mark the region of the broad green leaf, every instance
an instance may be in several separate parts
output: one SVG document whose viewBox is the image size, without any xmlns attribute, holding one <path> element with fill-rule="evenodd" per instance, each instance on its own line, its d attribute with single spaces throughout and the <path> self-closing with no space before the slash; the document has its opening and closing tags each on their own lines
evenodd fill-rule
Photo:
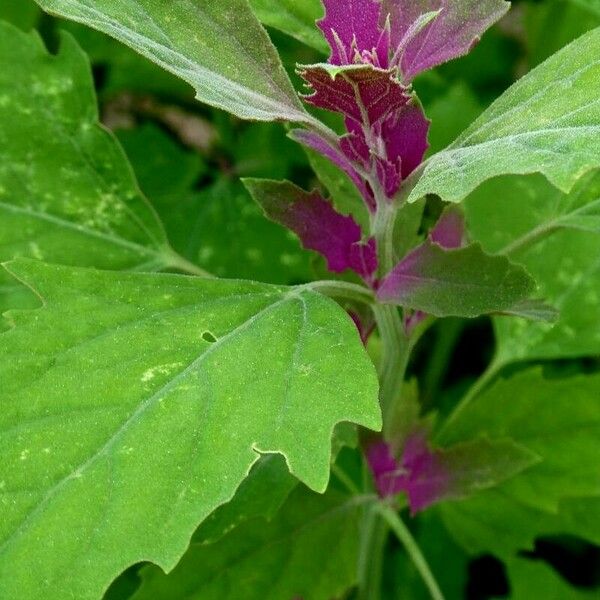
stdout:
<svg viewBox="0 0 600 600">
<path fill-rule="evenodd" d="M 569 504 L 577 499 L 600 499 L 600 481 L 597 470 L 598 444 L 600 437 L 600 375 L 581 375 L 563 379 L 546 377 L 536 368 L 500 381 L 464 407 L 443 430 L 439 441 L 446 444 L 469 439 L 474 435 L 507 436 L 534 452 L 543 460 L 495 489 L 462 503 L 448 503 L 442 507 L 448 526 L 475 552 L 487 549 L 503 553 L 526 545 L 538 534 L 536 530 L 580 534 L 579 527 L 573 528 Z M 495 543 L 492 533 L 501 521 L 512 520 L 506 515 L 515 515 L 510 535 Z"/>
<path fill-rule="evenodd" d="M 179 260 L 168 244 L 161 222 L 139 189 L 127 159 L 115 138 L 99 124 L 92 79 L 88 61 L 70 36 L 64 36 L 58 56 L 49 55 L 37 36 L 25 34 L 5 24 L 0 26 L 0 137 L 0 260 L 28 257 L 61 263 L 110 269 L 154 270 L 176 265 Z M 25 299 L 13 281 L 3 271 L 0 275 L 0 312 L 11 306 L 18 306 Z"/>
<path fill-rule="evenodd" d="M 568 192 L 577 179 L 593 168 L 600 166 L 600 27 L 577 40 L 553 56 L 519 81 L 494 103 L 447 149 L 433 156 L 425 163 L 423 171 L 409 197 L 409 201 L 415 201 L 427 194 L 436 194 L 449 202 L 459 202 L 485 180 L 503 174 L 521 174 L 541 172 L 557 187 Z"/>
<path fill-rule="evenodd" d="M 523 7 L 524 11 L 525 40 L 528 51 L 528 61 L 531 66 L 535 66 L 581 35 L 600 25 L 600 0 L 580 0 L 548 0 L 541 3 L 528 3 Z M 597 3 L 597 13 L 590 9 L 593 2 Z"/>
<path fill-rule="evenodd" d="M 489 252 L 510 252 L 511 259 L 523 264 L 539 284 L 539 296 L 560 311 L 557 324 L 533 323 L 515 319 L 497 319 L 495 324 L 498 341 L 497 361 L 501 364 L 520 360 L 586 356 L 600 353 L 600 235 L 600 173 L 596 172 L 583 177 L 568 195 L 558 191 L 539 175 L 525 178 L 498 178 L 485 184 L 467 200 L 465 206 L 470 230 Z"/>
<path fill-rule="evenodd" d="M 510 600 L 530 600 L 537 598 L 548 600 L 597 600 L 598 596 L 597 591 L 591 590 L 584 590 L 573 587 L 548 565 L 541 561 L 522 558 L 515 558 L 507 562 L 507 568 L 511 589 Z"/>
<path fill-rule="evenodd" d="M 341 597 L 356 582 L 361 506 L 366 501 L 364 497 L 351 498 L 338 492 L 330 491 L 324 496 L 319 496 L 298 487 L 272 522 L 256 519 L 238 528 L 217 543 L 208 545 L 193 544 L 177 567 L 168 576 L 154 566 L 142 570 L 142 585 L 131 600 L 171 600 L 176 597 L 192 600 L 267 600 L 302 598 L 306 600 L 328 600 Z"/>
<path fill-rule="evenodd" d="M 7 21 L 15 25 L 24 30 L 28 30 L 34 27 L 39 17 L 40 11 L 33 0 L 3 0 L 0 6 L 0 20 Z"/>
<path fill-rule="evenodd" d="M 600 0 L 571 0 L 572 2 L 590 10 L 591 11 L 600 16 Z"/>
<path fill-rule="evenodd" d="M 505 494 L 502 488 L 483 492 L 459 503 L 446 503 L 439 508 L 445 523 L 452 535 L 461 546 L 473 556 L 491 552 L 503 558 L 510 558 L 518 551 L 533 550 L 535 539 L 543 535 L 557 535 L 568 534 L 578 536 L 598 545 L 600 538 L 600 500 L 599 496 L 561 502 L 557 513 L 550 513 L 516 501 L 510 494 Z M 587 511 L 583 520 L 578 519 L 577 506 L 585 503 Z"/>
<path fill-rule="evenodd" d="M 0 524 L 0 596 L 4 599 L 52 600 L 97 598 L 110 582 L 129 565 L 148 559 L 166 570 L 172 569 L 185 550 L 196 526 L 219 506 L 228 501 L 262 453 L 282 453 L 292 473 L 315 490 L 325 490 L 329 474 L 332 430 L 337 422 L 348 421 L 376 429 L 380 427 L 376 374 L 351 320 L 334 302 L 306 288 L 283 288 L 264 284 L 152 274 L 126 274 L 46 265 L 32 261 L 15 261 L 8 267 L 15 276 L 35 288 L 46 304 L 38 311 L 14 311 L 8 314 L 15 327 L 1 336 L 0 353 L 0 431 L 0 475 L 3 518 Z"/>
<path fill-rule="evenodd" d="M 195 543 L 202 544 L 213 543 L 241 524 L 255 517 L 262 517 L 269 520 L 275 515 L 298 482 L 290 473 L 282 456 L 273 454 L 264 456 L 257 462 L 237 490 L 235 495 L 231 501 L 221 506 L 205 520 L 195 533 L 193 539 Z"/>
<path fill-rule="evenodd" d="M 485 313 L 505 311 L 526 298 L 535 290 L 535 283 L 523 268 L 513 264 L 505 257 L 487 255 L 477 243 L 464 248 L 449 250 L 427 240 L 401 261 L 382 282 L 377 294 L 380 301 L 390 304 L 396 304 L 438 316 L 451 316 L 474 317 Z"/>
<path fill-rule="evenodd" d="M 304 110 L 266 33 L 252 12 L 247 0 L 225 0 L 217 3 L 211 0 L 96 0 L 92 3 L 85 0 L 36 0 L 43 9 L 51 13 L 89 26 L 113 37 L 182 79 L 194 87 L 198 100 L 230 112 L 241 118 L 266 121 L 275 120 L 306 122 L 311 119 Z"/>
<path fill-rule="evenodd" d="M 261 22 L 267 26 L 277 29 L 291 36 L 325 54 L 329 52 L 328 46 L 324 37 L 317 28 L 315 22 L 323 15 L 323 8 L 321 0 L 279 0 L 275 8 L 271 0 L 250 0 L 250 5 Z"/>
</svg>

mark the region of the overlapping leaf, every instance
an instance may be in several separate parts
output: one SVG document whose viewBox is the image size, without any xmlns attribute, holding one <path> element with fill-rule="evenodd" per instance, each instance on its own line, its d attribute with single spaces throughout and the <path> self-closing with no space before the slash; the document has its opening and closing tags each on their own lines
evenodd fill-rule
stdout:
<svg viewBox="0 0 600 600">
<path fill-rule="evenodd" d="M 110 35 L 194 86 L 199 100 L 228 111 L 242 118 L 257 120 L 282 120 L 303 122 L 311 119 L 301 105 L 270 40 L 251 10 L 247 0 L 229 0 L 218 2 L 210 0 L 102 0 L 37 0 L 39 5 L 46 11 L 87 25 Z"/>
<path fill-rule="evenodd" d="M 559 192 L 540 176 L 524 178 L 503 178 L 494 180 L 481 187 L 465 204 L 471 233 L 491 252 L 510 251 L 512 259 L 523 264 L 534 276 L 539 285 L 539 295 L 559 311 L 559 320 L 554 324 L 533 323 L 511 319 L 498 319 L 495 325 L 498 339 L 497 361 L 501 363 L 531 359 L 547 359 L 600 354 L 600 238 L 598 234 L 600 218 L 600 174 L 593 173 L 581 179 L 569 195 Z"/>
<path fill-rule="evenodd" d="M 374 429 L 380 426 L 376 376 L 352 322 L 337 304 L 307 289 L 279 288 L 263 284 L 161 275 L 124 274 L 54 266 L 19 260 L 10 265 L 11 272 L 34 287 L 46 302 L 43 309 L 9 314 L 16 327 L 3 334 L 0 355 L 1 390 L 0 495 L 4 515 L 0 524 L 0 598 L 60 600 L 70 596 L 83 600 L 97 598 L 117 574 L 132 564 L 147 559 L 168 570 L 176 564 L 198 523 L 232 495 L 262 452 L 283 454 L 293 474 L 317 490 L 323 490 L 328 480 L 332 429 L 338 421 L 351 421 Z"/>
<path fill-rule="evenodd" d="M 535 288 L 535 283 L 525 270 L 513 264 L 505 257 L 488 255 L 477 244 L 458 249 L 446 249 L 428 240 L 411 252 L 389 273 L 382 283 L 377 294 L 381 302 L 404 306 L 438 316 L 455 316 L 472 317 L 491 312 L 499 312 L 509 309 L 532 293 Z"/>
<path fill-rule="evenodd" d="M 91 73 L 87 59 L 70 37 L 64 37 L 57 57 L 49 55 L 37 37 L 20 32 L 7 25 L 0 25 L 0 58 L 3 66 L 0 73 L 0 261 L 22 256 L 55 262 L 111 269 L 153 270 L 175 265 L 178 259 L 168 245 L 162 225 L 139 189 L 123 151 L 112 135 L 99 125 Z M 3 272 L 0 276 L 0 293 L 0 311 L 21 301 L 17 297 L 8 297 L 7 291 L 14 284 Z"/>
<path fill-rule="evenodd" d="M 501 174 L 542 172 L 556 187 L 567 192 L 580 176 L 600 165 L 600 48 L 600 27 L 577 40 L 553 56 L 514 85 L 487 110 L 448 148 L 429 159 L 409 198 L 412 202 L 431 192 L 448 201 L 459 202 L 485 180 Z"/>
<path fill-rule="evenodd" d="M 168 600 L 185 597 L 191 600 L 253 600 L 302 598 L 306 600 L 328 600 L 339 597 L 356 583 L 361 503 L 365 503 L 365 498 L 352 498 L 332 490 L 324 496 L 317 496 L 299 487 L 292 495 L 272 522 L 256 519 L 238 528 L 218 543 L 207 545 L 193 544 L 175 570 L 167 576 L 157 568 L 147 568 L 142 571 L 142 585 L 132 600 Z"/>
<path fill-rule="evenodd" d="M 597 540 L 599 532 L 594 515 L 598 516 L 600 505 L 600 481 L 597 470 L 597 445 L 600 434 L 600 378 L 599 374 L 574 376 L 564 379 L 543 376 L 540 369 L 532 369 L 500 382 L 466 406 L 442 432 L 440 442 L 449 443 L 468 439 L 475 434 L 506 435 L 533 451 L 541 458 L 540 462 L 499 487 L 464 502 L 444 505 L 442 509 L 446 522 L 456 537 L 473 552 L 492 551 L 505 555 L 529 546 L 540 533 L 570 533 Z M 497 535 L 497 528 L 508 521 L 513 524 L 502 537 Z M 575 516 L 587 512 L 587 518 L 582 520 Z"/>
</svg>

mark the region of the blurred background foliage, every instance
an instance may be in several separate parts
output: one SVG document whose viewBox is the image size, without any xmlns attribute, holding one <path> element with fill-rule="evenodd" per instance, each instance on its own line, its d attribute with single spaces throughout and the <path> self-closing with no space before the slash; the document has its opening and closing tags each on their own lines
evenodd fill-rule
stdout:
<svg viewBox="0 0 600 600">
<path fill-rule="evenodd" d="M 41 14 L 32 0 L 0 0 L 0 17 L 27 31 L 35 27 L 51 49 L 57 49 L 59 29 L 71 33 L 90 56 L 104 125 L 115 131 L 133 165 L 141 187 L 162 218 L 174 248 L 186 258 L 221 277 L 244 278 L 283 284 L 302 283 L 325 273 L 323 261 L 301 248 L 294 235 L 266 220 L 238 180 L 241 176 L 288 179 L 307 188 L 325 186 L 339 205 L 363 221 L 362 204 L 345 176 L 316 155 L 309 155 L 287 138 L 283 125 L 242 122 L 225 113 L 197 103 L 189 86 L 103 34 Z M 443 149 L 495 99 L 518 78 L 572 40 L 600 24 L 600 6 L 593 0 L 514 0 L 513 9 L 501 23 L 491 30 L 470 55 L 422 76 L 414 83 L 431 120 L 430 153 Z M 449 599 L 570 600 L 600 598 L 600 548 L 575 537 L 539 537 L 533 550 L 509 557 L 487 553 L 469 556 L 448 532 L 439 509 L 431 509 L 410 522 L 414 533 Z M 471 383 L 485 370 L 495 353 L 494 329 L 489 317 L 469 322 L 453 319 L 441 320 L 426 334 L 417 349 L 410 372 L 418 380 L 424 405 L 447 414 Z M 253 0 L 253 5 L 263 19 L 298 90 L 302 90 L 294 65 L 325 60 L 323 42 L 309 27 L 299 28 L 294 39 L 277 30 L 276 11 L 270 11 L 271 2 Z M 429 596 L 401 547 L 390 538 L 384 574 L 388 600 L 421 600 Z M 600 370 L 600 360 L 550 360 L 542 361 L 547 373 L 573 374 Z M 109 599 L 127 598 L 138 586 L 136 566 L 121 576 L 106 594 Z M 471 200 L 473 219 L 487 217 L 477 212 L 477 198 L 508 194 L 502 181 L 493 181 L 479 189 Z M 320 9 L 318 0 L 298 0 L 304 19 Z M 510 537 L 519 524 L 509 522 L 496 535 Z M 433 219 L 441 208 L 432 200 L 425 211 Z M 330 115 L 322 115 L 334 128 L 338 125 Z M 527 362 L 506 369 L 526 369 Z M 371 350 L 377 352 L 377 339 Z"/>
</svg>

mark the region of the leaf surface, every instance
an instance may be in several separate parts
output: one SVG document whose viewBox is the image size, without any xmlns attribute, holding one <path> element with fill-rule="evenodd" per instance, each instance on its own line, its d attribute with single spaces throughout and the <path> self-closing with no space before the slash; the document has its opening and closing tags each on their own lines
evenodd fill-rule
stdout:
<svg viewBox="0 0 600 600">
<path fill-rule="evenodd" d="M 497 362 L 502 363 L 534 359 L 549 359 L 600 354 L 600 235 L 600 173 L 594 172 L 582 178 L 568 195 L 553 188 L 541 175 L 524 178 L 499 178 L 486 183 L 468 199 L 465 205 L 470 230 L 474 238 L 480 240 L 488 252 L 510 252 L 511 259 L 524 265 L 539 284 L 539 296 L 559 311 L 559 317 L 555 324 L 533 323 L 517 319 L 496 318 L 495 325 L 498 342 Z"/>
<path fill-rule="evenodd" d="M 438 316 L 451 316 L 474 317 L 485 313 L 502 311 L 510 308 L 533 292 L 535 283 L 523 268 L 513 264 L 505 257 L 487 255 L 478 244 L 456 249 L 446 249 L 428 240 L 407 255 L 386 277 L 378 290 L 378 297 L 381 302 L 403 306 Z"/>
<path fill-rule="evenodd" d="M 328 600 L 339 597 L 355 583 L 361 509 L 360 498 L 350 498 L 338 492 L 330 491 L 323 497 L 298 487 L 271 523 L 261 519 L 256 519 L 238 528 L 217 543 L 209 545 L 193 544 L 175 570 L 167 576 L 154 566 L 142 570 L 142 586 L 131 600 L 170 600 L 184 597 L 193 600 L 267 600 L 301 598 L 308 600 Z"/>
<path fill-rule="evenodd" d="M 139 189 L 128 161 L 115 138 L 99 124 L 91 72 L 87 59 L 70 36 L 63 36 L 60 53 L 50 56 L 37 37 L 19 32 L 11 26 L 0 24 L 0 60 L 4 66 L 0 71 L 0 260 L 7 260 L 20 256 L 61 263 L 110 269 L 154 270 L 174 265 L 176 256 L 169 246 L 161 222 Z M 7 307 L 21 304 L 18 296 L 10 297 L 0 288 L 0 312 Z M 13 286 L 15 282 L 1 272 L 0 286 Z"/>
<path fill-rule="evenodd" d="M 40 6 L 50 13 L 82 23 L 107 34 L 124 43 L 193 86 L 200 101 L 225 110 L 245 119 L 269 121 L 280 120 L 304 122 L 311 119 L 304 110 L 266 33 L 252 12 L 247 0 L 133 0 L 37 0 Z"/>
<path fill-rule="evenodd" d="M 503 174 L 523 174 L 541 172 L 560 190 L 569 191 L 577 179 L 600 164 L 600 28 L 596 28 L 560 51 L 515 84 L 488 109 L 448 148 L 430 158 L 409 197 L 409 201 L 415 201 L 427 194 L 436 194 L 449 202 L 459 202 L 485 180 Z"/>
<path fill-rule="evenodd" d="M 184 552 L 194 529 L 213 510 L 230 499 L 261 453 L 282 453 L 292 473 L 315 490 L 325 490 L 329 474 L 332 430 L 337 422 L 348 421 L 376 429 L 380 427 L 376 374 L 350 318 L 332 301 L 305 288 L 282 288 L 264 284 L 162 275 L 123 274 L 45 265 L 30 260 L 10 263 L 11 272 L 34 287 L 45 301 L 44 309 L 9 313 L 15 327 L 1 336 L 0 445 L 0 501 L 4 509 L 0 529 L 0 597 L 12 600 L 97 599 L 109 583 L 128 566 L 146 559 L 170 570 Z"/>
<path fill-rule="evenodd" d="M 277 29 L 293 37 L 324 54 L 328 51 L 327 44 L 315 25 L 316 21 L 324 11 L 320 0 L 279 0 L 275 11 L 271 0 L 250 0 L 250 5 L 257 16 L 264 25 Z"/>
<path fill-rule="evenodd" d="M 600 435 L 600 375 L 581 375 L 565 378 L 545 376 L 537 367 L 500 381 L 468 404 L 442 432 L 438 442 L 445 444 L 467 440 L 475 434 L 493 436 L 505 435 L 540 456 L 540 462 L 495 489 L 463 502 L 443 505 L 442 509 L 446 523 L 457 538 L 473 552 L 493 551 L 502 555 L 531 546 L 535 537 L 543 533 L 570 533 L 596 540 L 600 532 L 593 515 L 598 516 L 600 507 L 600 481 L 597 468 L 598 442 Z M 498 537 L 498 531 L 507 521 L 511 523 L 510 531 Z M 583 519 L 575 516 L 587 512 L 587 517 Z"/>
</svg>

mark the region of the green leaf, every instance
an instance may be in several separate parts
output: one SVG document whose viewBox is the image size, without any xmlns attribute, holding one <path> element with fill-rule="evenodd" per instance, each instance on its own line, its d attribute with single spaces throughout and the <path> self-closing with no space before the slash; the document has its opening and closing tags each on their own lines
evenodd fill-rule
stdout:
<svg viewBox="0 0 600 600">
<path fill-rule="evenodd" d="M 0 6 L 0 20 L 9 22 L 24 30 L 28 30 L 34 27 L 38 20 L 40 12 L 39 9 L 33 0 L 4 0 Z"/>
<path fill-rule="evenodd" d="M 571 0 L 572 2 L 581 6 L 591 11 L 600 16 L 600 0 Z"/>
<path fill-rule="evenodd" d="M 304 110 L 266 33 L 252 12 L 246 0 L 179 0 L 175 1 L 155 0 L 94 0 L 93 5 L 84 0 L 36 0 L 44 10 L 86 25 L 110 35 L 182 79 L 194 87 L 198 100 L 230 112 L 241 118 L 266 121 L 277 120 L 307 122 L 311 119 Z"/>
<path fill-rule="evenodd" d="M 502 380 L 466 405 L 442 431 L 439 441 L 445 445 L 469 439 L 475 435 L 486 435 L 490 437 L 507 436 L 541 457 L 542 461 L 493 490 L 465 502 L 445 504 L 442 509 L 447 524 L 455 535 L 473 552 L 492 551 L 504 554 L 527 546 L 539 532 L 570 533 L 584 535 L 598 535 L 586 531 L 569 516 L 575 508 L 571 503 L 578 499 L 593 499 L 600 506 L 600 481 L 597 475 L 597 444 L 600 434 L 600 375 L 583 375 L 562 379 L 545 377 L 538 368 L 522 372 L 506 380 Z M 507 522 L 512 522 L 510 531 L 499 537 L 496 528 Z"/>
<path fill-rule="evenodd" d="M 600 173 L 596 172 L 583 177 L 568 195 L 558 191 L 540 176 L 500 178 L 488 182 L 470 197 L 465 205 L 470 231 L 489 252 L 509 252 L 512 259 L 523 264 L 539 283 L 539 296 L 560 311 L 557 324 L 534 323 L 513 319 L 497 319 L 495 324 L 498 340 L 497 363 L 502 364 L 522 360 L 585 356 L 600 353 L 600 261 Z M 502 203 L 496 203 L 497 198 L 502 198 Z"/>
<path fill-rule="evenodd" d="M 597 592 L 592 590 L 583 590 L 572 587 L 564 580 L 548 565 L 542 562 L 520 558 L 516 558 L 508 561 L 507 569 L 511 587 L 510 600 L 531 600 L 535 598 L 542 598 L 546 600 L 597 600 L 598 596 Z"/>
<path fill-rule="evenodd" d="M 575 41 L 524 77 L 495 102 L 447 149 L 435 155 L 425 163 L 423 171 L 409 197 L 409 201 L 415 201 L 427 194 L 436 194 L 449 202 L 459 202 L 485 180 L 503 174 L 542 172 L 556 187 L 566 192 L 586 172 L 600 165 L 600 102 L 600 27 Z"/>
<path fill-rule="evenodd" d="M 535 282 L 522 267 L 512 264 L 506 257 L 487 255 L 477 243 L 464 248 L 448 250 L 428 240 L 409 255 L 385 278 L 378 291 L 378 300 L 390 304 L 396 304 L 438 316 L 451 316 L 474 317 L 482 314 L 507 310 L 530 295 L 535 290 Z"/>
<path fill-rule="evenodd" d="M 317 28 L 315 22 L 323 15 L 323 8 L 321 0 L 280 0 L 275 9 L 271 0 L 250 0 L 250 5 L 257 16 L 264 25 L 277 29 L 293 37 L 324 54 L 329 54 L 329 48 L 323 35 Z"/>
<path fill-rule="evenodd" d="M 251 471 L 238 488 L 235 495 L 230 502 L 221 506 L 206 519 L 195 533 L 193 539 L 195 543 L 202 544 L 213 543 L 241 524 L 255 517 L 263 517 L 269 520 L 272 519 L 298 482 L 290 473 L 282 456 L 273 454 L 264 456 L 253 466 Z"/>
<path fill-rule="evenodd" d="M 528 3 L 523 7 L 525 12 L 524 19 L 525 33 L 530 65 L 535 66 L 581 35 L 600 25 L 600 0 L 550 0 L 542 3 Z M 592 5 L 595 1 L 597 5 L 597 13 L 593 12 Z"/>
<path fill-rule="evenodd" d="M 168 576 L 154 566 L 142 570 L 142 585 L 131 600 L 171 600 L 175 598 L 186 598 L 190 600 L 262 600 L 268 598 L 289 599 L 301 597 L 305 600 L 327 600 L 340 597 L 356 582 L 361 504 L 365 504 L 365 497 L 350 498 L 338 492 L 330 491 L 324 496 L 319 496 L 298 487 L 272 522 L 257 519 L 238 528 L 219 542 L 209 545 L 192 544 L 180 564 Z"/>
<path fill-rule="evenodd" d="M 332 430 L 337 422 L 349 421 L 375 429 L 381 427 L 376 374 L 351 320 L 334 302 L 306 288 L 284 288 L 255 283 L 151 274 L 126 274 L 53 266 L 26 260 L 10 263 L 11 273 L 35 288 L 45 302 L 43 309 L 8 313 L 16 327 L 3 334 L 0 354 L 1 404 L 0 489 L 3 516 L 0 526 L 0 597 L 53 600 L 97 598 L 111 581 L 128 566 L 146 559 L 169 571 L 187 548 L 191 533 L 204 518 L 229 499 L 262 453 L 282 453 L 292 473 L 315 490 L 324 491 L 329 475 Z"/>
<path fill-rule="evenodd" d="M 27 35 L 3 23 L 0 27 L 0 61 L 4 65 L 0 72 L 0 260 L 28 257 L 67 264 L 112 269 L 154 270 L 176 265 L 178 258 L 168 245 L 164 230 L 156 214 L 140 191 L 126 157 L 116 139 L 99 124 L 92 79 L 88 61 L 70 36 L 64 36 L 58 56 L 49 55 L 36 35 Z M 0 313 L 8 306 L 20 306 L 24 295 L 3 272 L 0 276 Z"/>
</svg>

